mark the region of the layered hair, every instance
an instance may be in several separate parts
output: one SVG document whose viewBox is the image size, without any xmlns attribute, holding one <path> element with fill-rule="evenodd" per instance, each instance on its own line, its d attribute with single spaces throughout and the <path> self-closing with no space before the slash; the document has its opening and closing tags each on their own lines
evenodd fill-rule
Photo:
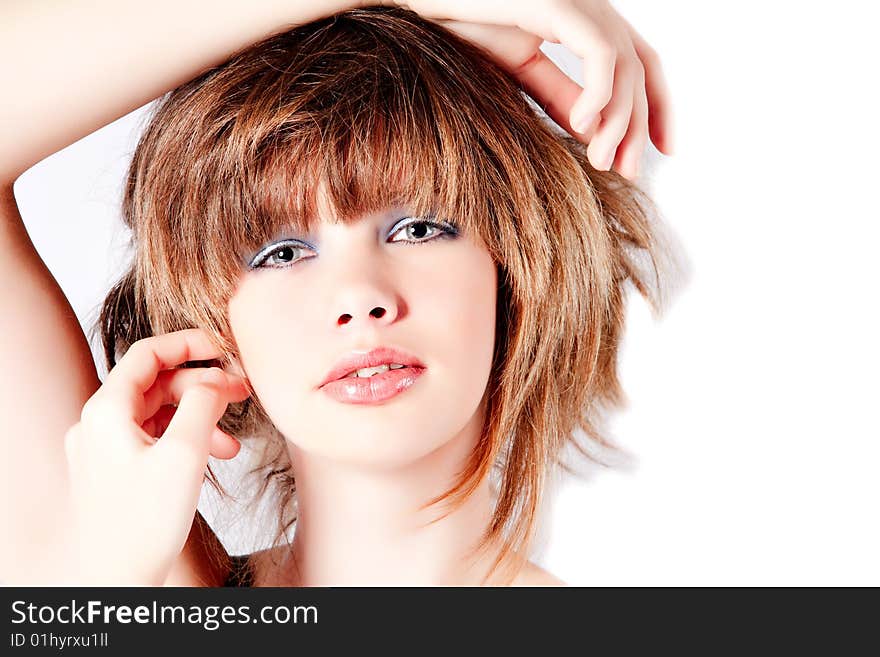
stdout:
<svg viewBox="0 0 880 657">
<path fill-rule="evenodd" d="M 241 51 L 160 98 L 140 139 L 128 172 L 122 207 L 123 220 L 131 231 L 134 261 L 106 297 L 98 323 L 109 369 L 137 339 L 193 327 L 206 329 L 225 355 L 220 367 L 239 357 L 225 309 L 244 271 L 242 254 L 254 251 L 287 227 L 308 232 L 319 219 L 317 189 L 323 181 L 334 215 L 327 221 L 355 222 L 362 214 L 402 205 L 417 215 L 450 216 L 465 232 L 480 236 L 497 266 L 496 344 L 486 393 L 486 422 L 476 447 L 455 486 L 430 502 L 456 508 L 494 468 L 499 478 L 494 513 L 480 546 L 502 545 L 492 571 L 504 566 L 508 583 L 526 560 L 546 479 L 568 444 L 590 457 L 578 436 L 605 444 L 597 418 L 623 400 L 617 372 L 626 285 L 631 284 L 652 303 L 657 302 L 655 208 L 645 193 L 615 172 L 596 170 L 589 164 L 585 147 L 541 115 L 513 76 L 495 64 L 486 51 L 406 9 L 375 7 L 350 11 L 281 32 Z M 260 444 L 261 496 L 278 483 L 278 544 L 295 521 L 296 484 L 284 439 L 254 394 L 244 402 L 231 404 L 218 426 L 235 437 Z M 209 467 L 209 481 L 225 493 Z"/>
</svg>

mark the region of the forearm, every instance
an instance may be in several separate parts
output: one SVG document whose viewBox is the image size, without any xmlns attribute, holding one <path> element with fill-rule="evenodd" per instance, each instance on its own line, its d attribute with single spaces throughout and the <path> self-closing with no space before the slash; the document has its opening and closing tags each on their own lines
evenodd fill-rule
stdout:
<svg viewBox="0 0 880 657">
<path fill-rule="evenodd" d="M 146 3 L 112 0 L 4 0 L 0 7 L 0 94 L 0 186 L 9 183 L 38 161 L 172 89 L 222 61 L 237 50 L 292 25 L 303 24 L 361 4 L 353 0 L 156 0 Z"/>
</svg>

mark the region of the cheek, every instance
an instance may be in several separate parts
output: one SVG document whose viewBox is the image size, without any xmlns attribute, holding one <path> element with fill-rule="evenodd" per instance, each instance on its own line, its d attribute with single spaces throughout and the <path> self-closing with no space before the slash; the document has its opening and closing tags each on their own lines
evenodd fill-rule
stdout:
<svg viewBox="0 0 880 657">
<path fill-rule="evenodd" d="M 282 280 L 266 284 L 262 281 L 256 281 L 239 289 L 229 304 L 228 310 L 231 329 L 239 351 L 242 365 L 258 397 L 273 419 L 277 408 L 283 407 L 298 396 L 294 391 L 305 391 L 309 385 L 316 385 L 318 381 L 311 381 L 314 372 L 305 358 L 303 345 L 313 345 L 316 338 L 308 333 L 311 323 L 303 320 L 304 300 L 293 293 L 292 286 L 284 285 Z"/>
<path fill-rule="evenodd" d="M 458 408 L 473 412 L 481 399 L 488 380 L 495 341 L 496 297 L 497 280 L 495 266 L 489 255 L 475 252 L 447 270 L 431 296 L 424 299 L 424 310 L 418 314 L 431 320 L 426 330 L 431 332 L 433 337 L 425 346 L 442 365 L 444 376 L 448 378 L 446 386 Z"/>
</svg>

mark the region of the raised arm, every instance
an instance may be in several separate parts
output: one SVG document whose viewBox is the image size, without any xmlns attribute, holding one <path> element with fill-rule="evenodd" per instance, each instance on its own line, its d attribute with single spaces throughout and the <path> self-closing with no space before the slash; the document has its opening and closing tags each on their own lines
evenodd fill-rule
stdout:
<svg viewBox="0 0 880 657">
<path fill-rule="evenodd" d="M 291 25 L 305 23 L 360 4 L 351 0 L 155 0 L 145 3 L 93 0 L 87 3 L 64 0 L 5 0 L 0 7 L 0 88 L 4 91 L 0 111 L 0 182 L 8 183 L 41 159 L 167 92 L 228 57 L 234 51 Z"/>
</svg>

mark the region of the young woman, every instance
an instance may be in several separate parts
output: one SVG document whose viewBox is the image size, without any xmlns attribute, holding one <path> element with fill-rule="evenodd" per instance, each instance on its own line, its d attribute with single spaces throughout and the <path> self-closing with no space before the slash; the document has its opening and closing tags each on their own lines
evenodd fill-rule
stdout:
<svg viewBox="0 0 880 657">
<path fill-rule="evenodd" d="M 559 581 L 527 560 L 534 519 L 546 473 L 578 430 L 596 438 L 596 412 L 620 398 L 615 367 L 626 281 L 650 294 L 638 257 L 656 255 L 648 201 L 611 163 L 633 176 L 648 133 L 661 149 L 669 150 L 668 107 L 655 56 L 606 2 L 517 3 L 411 3 L 404 7 L 360 7 L 342 2 L 226 4 L 192 2 L 176 12 L 119 18 L 113 2 L 86 24 L 80 7 L 59 8 L 53 24 L 94 29 L 93 50 L 65 52 L 61 27 L 40 32 L 40 47 L 31 45 L 41 16 L 26 3 L 11 6 L 18 29 L 3 48 L 22 47 L 25 68 L 14 76 L 15 102 L 4 109 L 2 265 L 17 285 L 3 290 L 4 338 L 0 353 L 5 372 L 2 397 L 12 423 L 5 446 L 3 573 L 3 582 L 152 585 L 551 584 Z M 135 245 L 135 260 L 105 301 L 100 326 L 111 373 L 100 383 L 86 341 L 60 290 L 30 244 L 14 203 L 11 181 L 39 158 L 170 89 L 141 138 L 130 168 L 122 212 Z M 268 485 L 278 492 L 279 524 L 274 547 L 232 561 L 196 509 L 209 455 L 233 459 L 243 440 L 253 441 Z M 589 91 L 582 93 L 539 54 L 540 39 L 560 41 L 585 58 Z M 530 90 L 560 125 L 577 133 L 588 148 L 539 119 L 517 86 Z M 82 88 L 90 62 L 103 69 L 91 88 Z M 117 32 L 125 22 L 138 26 L 133 39 Z M 295 540 L 288 546 L 284 533 L 295 522 Z M 64 97 L 64 113 L 48 112 Z"/>
</svg>

